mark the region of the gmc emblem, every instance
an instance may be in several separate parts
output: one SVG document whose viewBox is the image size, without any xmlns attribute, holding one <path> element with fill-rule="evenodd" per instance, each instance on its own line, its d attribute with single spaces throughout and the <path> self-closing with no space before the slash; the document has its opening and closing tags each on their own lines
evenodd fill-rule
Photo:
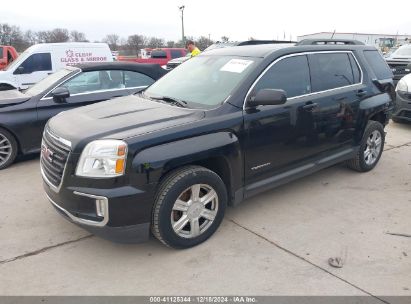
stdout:
<svg viewBox="0 0 411 304">
<path fill-rule="evenodd" d="M 43 158 L 48 160 L 51 164 L 53 161 L 54 153 L 46 146 L 43 144 L 41 148 L 41 154 Z"/>
</svg>

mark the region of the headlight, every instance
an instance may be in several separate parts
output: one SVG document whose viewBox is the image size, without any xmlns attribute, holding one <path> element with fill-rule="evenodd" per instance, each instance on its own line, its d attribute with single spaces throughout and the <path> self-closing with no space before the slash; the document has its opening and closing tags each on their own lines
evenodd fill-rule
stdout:
<svg viewBox="0 0 411 304">
<path fill-rule="evenodd" d="M 95 177 L 113 177 L 123 175 L 125 170 L 127 151 L 127 145 L 125 142 L 118 140 L 97 140 L 88 144 L 82 152 L 76 171 L 76 176 Z"/>
<path fill-rule="evenodd" d="M 399 92 L 401 92 L 405 93 L 409 92 L 408 89 L 409 89 L 407 84 L 405 80 L 403 79 L 401 79 L 398 83 L 396 87 L 396 91 Z"/>
</svg>

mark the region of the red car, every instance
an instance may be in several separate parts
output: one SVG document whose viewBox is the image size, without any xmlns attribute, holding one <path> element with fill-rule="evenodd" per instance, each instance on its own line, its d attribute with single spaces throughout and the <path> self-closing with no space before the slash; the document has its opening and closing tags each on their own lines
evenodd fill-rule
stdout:
<svg viewBox="0 0 411 304">
<path fill-rule="evenodd" d="M 146 63 L 157 64 L 161 66 L 165 65 L 172 59 L 186 56 L 187 52 L 187 50 L 183 48 L 162 48 L 158 49 L 153 49 L 151 52 L 151 58 L 143 59 L 145 58 L 132 58 L 124 56 L 119 56 L 118 59 L 120 61 L 131 61 L 141 63 Z"/>
<path fill-rule="evenodd" d="M 0 70 L 1 70 L 7 67 L 7 65 L 11 63 L 13 61 L 19 56 L 13 46 L 1 46 L 0 44 Z"/>
</svg>

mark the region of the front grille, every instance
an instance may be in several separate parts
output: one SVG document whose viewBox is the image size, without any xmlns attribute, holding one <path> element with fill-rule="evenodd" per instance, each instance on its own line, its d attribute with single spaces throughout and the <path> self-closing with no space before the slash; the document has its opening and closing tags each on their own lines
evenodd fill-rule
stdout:
<svg viewBox="0 0 411 304">
<path fill-rule="evenodd" d="M 410 72 L 405 70 L 408 69 L 408 64 L 410 63 L 400 63 L 390 62 L 388 63 L 394 75 L 405 74 L 406 74 Z"/>
<path fill-rule="evenodd" d="M 70 152 L 70 148 L 54 137 L 47 131 L 45 131 L 43 136 L 43 140 L 41 150 L 41 154 L 40 161 L 43 173 L 48 182 L 53 186 L 57 188 L 60 186 L 62 179 L 67 160 Z"/>
</svg>

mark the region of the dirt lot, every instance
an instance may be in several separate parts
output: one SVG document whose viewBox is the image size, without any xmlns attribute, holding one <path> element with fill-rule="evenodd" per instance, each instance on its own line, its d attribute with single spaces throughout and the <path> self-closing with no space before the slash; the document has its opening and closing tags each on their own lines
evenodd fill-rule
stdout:
<svg viewBox="0 0 411 304">
<path fill-rule="evenodd" d="M 411 125 L 391 124 L 388 129 L 385 151 L 377 168 L 366 174 L 357 173 L 340 166 L 336 166 L 255 197 L 234 208 L 230 208 L 221 227 L 209 241 L 193 249 L 179 251 L 166 248 L 154 239 L 147 243 L 135 245 L 121 245 L 102 240 L 67 222 L 50 205 L 43 194 L 37 157 L 22 161 L 0 173 L 0 295 L 195 295 L 199 294 L 228 295 L 411 295 L 411 238 L 387 233 L 411 234 Z M 343 268 L 333 268 L 327 262 L 330 257 L 343 257 Z"/>
</svg>

